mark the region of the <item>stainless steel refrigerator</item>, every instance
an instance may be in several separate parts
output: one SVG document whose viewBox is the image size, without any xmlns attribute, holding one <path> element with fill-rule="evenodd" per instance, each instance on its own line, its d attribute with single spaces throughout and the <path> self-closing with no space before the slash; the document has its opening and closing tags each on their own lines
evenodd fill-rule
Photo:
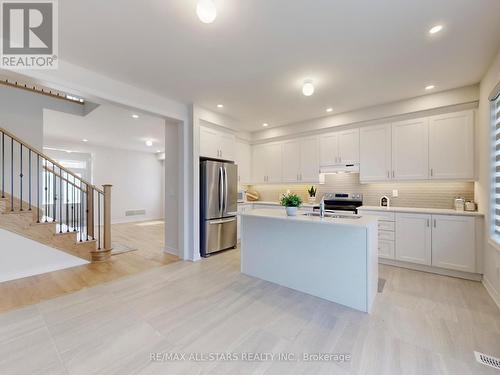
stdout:
<svg viewBox="0 0 500 375">
<path fill-rule="evenodd" d="M 201 210 L 200 215 L 201 222 L 200 229 L 201 240 L 200 241 L 200 254 L 203 258 L 217 251 L 236 247 L 237 241 L 237 167 L 235 164 L 216 161 L 206 160 L 200 162 L 200 206 Z"/>
</svg>

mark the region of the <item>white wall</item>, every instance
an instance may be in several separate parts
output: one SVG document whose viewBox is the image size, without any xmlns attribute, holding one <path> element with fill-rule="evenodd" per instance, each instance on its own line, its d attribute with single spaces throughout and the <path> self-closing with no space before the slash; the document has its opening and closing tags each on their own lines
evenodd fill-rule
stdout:
<svg viewBox="0 0 500 375">
<path fill-rule="evenodd" d="M 500 307 L 500 247 L 493 246 L 489 241 L 490 233 L 490 220 L 489 213 L 490 191 L 490 139 L 491 119 L 490 104 L 488 97 L 495 86 L 500 80 L 500 50 L 494 61 L 480 83 L 480 97 L 478 113 L 478 118 L 476 130 L 476 148 L 478 151 L 478 180 L 475 188 L 476 200 L 479 204 L 479 208 L 485 215 L 486 220 L 484 244 L 484 283 L 490 293 Z"/>
<path fill-rule="evenodd" d="M 162 188 L 164 171 L 163 162 L 158 160 L 155 154 L 98 146 L 75 144 L 49 139 L 44 141 L 46 147 L 90 153 L 92 157 L 92 183 L 97 186 L 112 184 L 112 212 L 111 217 L 112 223 L 119 223 L 158 219 L 163 218 L 163 192 Z M 70 159 L 71 155 L 51 150 L 45 150 L 46 154 L 56 159 L 65 158 Z M 125 216 L 125 210 L 146 209 L 146 215 L 130 216 Z"/>
</svg>

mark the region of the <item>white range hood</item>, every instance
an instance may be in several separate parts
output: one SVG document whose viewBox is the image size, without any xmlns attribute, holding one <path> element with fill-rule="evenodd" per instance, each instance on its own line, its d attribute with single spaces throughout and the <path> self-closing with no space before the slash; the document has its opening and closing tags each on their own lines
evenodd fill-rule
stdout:
<svg viewBox="0 0 500 375">
<path fill-rule="evenodd" d="M 321 166 L 320 169 L 320 174 L 328 174 L 349 173 L 359 173 L 359 163 L 356 163 L 352 164 L 338 164 L 326 166 Z"/>
</svg>

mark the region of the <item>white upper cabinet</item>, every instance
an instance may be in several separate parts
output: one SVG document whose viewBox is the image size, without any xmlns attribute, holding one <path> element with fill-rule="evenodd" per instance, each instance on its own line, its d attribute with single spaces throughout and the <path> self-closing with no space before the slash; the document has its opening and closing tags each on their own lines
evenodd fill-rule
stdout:
<svg viewBox="0 0 500 375">
<path fill-rule="evenodd" d="M 283 182 L 295 182 L 300 181 L 301 154 L 301 144 L 299 140 L 295 140 L 293 141 L 288 141 L 284 142 L 282 147 L 283 153 L 283 167 L 282 178 Z"/>
<path fill-rule="evenodd" d="M 320 166 L 326 166 L 338 164 L 351 164 L 359 162 L 359 129 L 351 129 L 349 130 L 325 134 L 320 136 Z"/>
<path fill-rule="evenodd" d="M 339 151 L 338 146 L 339 132 L 335 133 L 322 134 L 320 137 L 320 165 L 323 166 L 333 165 L 339 163 L 338 158 Z"/>
<path fill-rule="evenodd" d="M 278 183 L 282 181 L 282 143 L 271 143 L 269 144 L 265 144 L 254 146 L 252 152 L 252 183 Z"/>
<path fill-rule="evenodd" d="M 468 272 L 476 272 L 475 251 L 475 219 L 472 217 L 443 215 L 432 215 L 433 222 L 432 235 L 432 265 L 438 267 Z"/>
<path fill-rule="evenodd" d="M 392 166 L 391 177 L 397 180 L 423 180 L 429 178 L 429 165 L 428 161 L 429 157 L 428 118 L 423 118 L 398 122 L 392 124 Z"/>
<path fill-rule="evenodd" d="M 365 182 L 390 180 L 392 171 L 391 162 L 391 124 L 384 125 L 372 126 L 365 127 L 360 129 L 360 181 Z"/>
<path fill-rule="evenodd" d="M 251 147 L 248 143 L 237 141 L 236 144 L 235 158 L 235 162 L 238 168 L 238 182 L 242 184 L 252 183 L 251 174 L 251 162 L 252 158 L 251 151 Z"/>
<path fill-rule="evenodd" d="M 395 246 L 396 244 L 395 256 L 397 260 L 427 265 L 431 265 L 432 254 L 431 231 L 431 215 L 426 214 L 396 213 L 396 237 Z"/>
<path fill-rule="evenodd" d="M 359 128 L 339 132 L 338 138 L 338 151 L 339 163 L 344 164 L 350 164 L 359 163 Z"/>
<path fill-rule="evenodd" d="M 465 111 L 456 113 L 434 116 L 429 118 L 429 157 L 430 179 L 474 179 L 474 132 L 473 111 Z"/>
<path fill-rule="evenodd" d="M 231 133 L 218 130 L 204 126 L 200 126 L 200 156 L 210 158 L 234 161 L 235 157 L 235 136 Z"/>
<path fill-rule="evenodd" d="M 319 145 L 318 138 L 314 137 L 312 138 L 307 138 L 302 140 L 301 143 L 300 172 L 299 170 L 300 178 L 300 182 L 304 182 L 317 183 L 319 180 Z"/>
</svg>

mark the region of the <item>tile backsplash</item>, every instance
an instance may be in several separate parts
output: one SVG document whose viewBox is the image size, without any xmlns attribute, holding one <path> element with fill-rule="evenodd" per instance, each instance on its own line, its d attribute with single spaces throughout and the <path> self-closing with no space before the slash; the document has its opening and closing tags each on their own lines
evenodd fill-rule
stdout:
<svg viewBox="0 0 500 375">
<path fill-rule="evenodd" d="M 467 200 L 474 200 L 474 182 L 448 181 L 396 182 L 361 184 L 359 180 L 359 174 L 326 174 L 325 184 L 314 184 L 318 191 L 316 197 L 318 203 L 325 192 L 346 192 L 363 194 L 364 205 L 378 206 L 380 197 L 387 195 L 391 201 L 391 206 L 426 208 L 453 208 L 454 198 L 458 196 L 463 197 Z M 260 195 L 260 201 L 278 201 L 281 195 L 288 190 L 301 196 L 307 203 L 308 195 L 307 190 L 311 185 L 290 184 L 290 185 L 284 184 L 280 185 L 260 185 L 248 186 L 252 190 L 256 190 Z M 398 197 L 392 197 L 392 189 L 398 190 Z"/>
</svg>

